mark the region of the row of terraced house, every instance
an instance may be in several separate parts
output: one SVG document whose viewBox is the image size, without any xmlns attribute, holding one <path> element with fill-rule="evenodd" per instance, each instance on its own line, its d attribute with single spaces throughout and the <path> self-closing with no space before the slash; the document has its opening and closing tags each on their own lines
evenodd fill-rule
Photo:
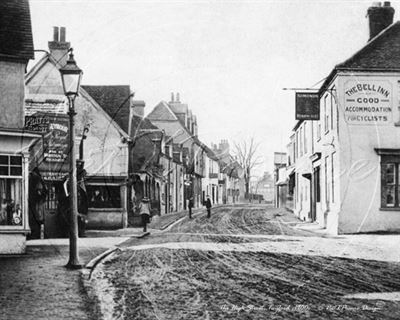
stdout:
<svg viewBox="0 0 400 320">
<path fill-rule="evenodd" d="M 319 108 L 317 120 L 301 119 L 294 126 L 286 153 L 275 153 L 275 204 L 292 210 L 300 219 L 313 222 L 333 234 L 373 232 L 379 231 L 388 232 L 400 230 L 400 57 L 400 22 L 393 23 L 394 11 L 389 2 L 376 2 L 369 8 L 367 14 L 369 21 L 370 33 L 368 42 L 350 58 L 335 66 L 326 78 L 318 91 Z"/>
<path fill-rule="evenodd" d="M 135 100 L 129 85 L 82 85 L 75 101 L 75 128 L 78 170 L 78 205 L 86 203 L 87 228 L 122 228 L 140 224 L 138 205 L 144 197 L 150 198 L 152 215 L 162 215 L 187 209 L 189 199 L 193 199 L 194 207 L 201 207 L 208 195 L 214 204 L 237 202 L 243 195 L 242 170 L 230 153 L 228 141 L 209 147 L 199 140 L 197 119 L 186 103 L 181 103 L 179 94 L 172 94 L 169 102 L 162 101 L 145 117 L 145 101 Z M 54 27 L 53 36 L 43 57 L 26 72 L 28 61 L 34 58 L 34 53 L 28 0 L 17 2 L 6 0 L 0 6 L 2 17 L 0 24 L 0 70 L 2 74 L 0 78 L 0 193 L 1 210 L 0 223 L 0 253 L 24 253 L 26 236 L 37 237 L 62 237 L 67 235 L 67 223 L 66 210 L 68 190 L 67 184 L 69 156 L 68 140 L 69 128 L 68 115 L 68 101 L 63 92 L 60 70 L 66 63 L 71 45 L 66 39 L 66 28 Z M 43 201 L 34 202 L 36 194 L 44 195 Z M 12 215 L 19 215 L 21 219 L 14 219 Z"/>
<path fill-rule="evenodd" d="M 235 200 L 227 194 L 235 194 L 238 199 L 240 168 L 231 157 L 229 164 L 236 168 L 229 172 L 221 170 L 223 163 L 217 150 L 213 151 L 199 140 L 197 118 L 185 103 L 181 103 L 179 93 L 171 95 L 170 102 L 162 101 L 145 117 L 145 102 L 133 98 L 133 94 L 129 85 L 82 85 L 75 103 L 77 112 L 77 148 L 80 148 L 80 159 L 85 170 L 85 183 L 89 206 L 88 213 L 88 228 L 117 228 L 137 225 L 141 223 L 138 206 L 142 198 L 149 197 L 153 215 L 160 215 L 187 209 L 189 199 L 193 198 L 194 208 L 201 207 L 208 194 L 213 204 Z M 43 133 L 47 133 L 52 123 L 61 122 L 67 111 L 58 69 L 65 65 L 70 43 L 65 40 L 65 28 L 54 27 L 54 40 L 49 42 L 49 54 L 45 55 L 28 73 L 26 77 L 27 94 L 25 107 L 26 113 L 26 128 L 33 130 L 43 130 L 43 122 L 49 123 Z M 57 217 L 57 200 L 67 171 L 51 158 L 42 157 L 46 152 L 38 152 L 39 156 L 31 166 L 32 171 L 37 166 L 53 196 L 49 198 L 45 215 L 45 236 L 58 236 L 59 231 L 51 219 L 47 228 L 46 217 Z M 224 151 L 229 153 L 229 144 L 225 144 Z M 234 185 L 226 187 L 232 180 Z"/>
</svg>

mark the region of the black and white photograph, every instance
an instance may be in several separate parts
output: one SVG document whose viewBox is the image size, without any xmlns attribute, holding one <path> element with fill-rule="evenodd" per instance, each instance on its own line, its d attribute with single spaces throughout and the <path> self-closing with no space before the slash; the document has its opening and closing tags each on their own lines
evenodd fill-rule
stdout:
<svg viewBox="0 0 400 320">
<path fill-rule="evenodd" d="M 400 319 L 400 1 L 346 0 L 0 0 L 0 320 L 251 320 L 324 319 L 351 320 Z"/>
</svg>

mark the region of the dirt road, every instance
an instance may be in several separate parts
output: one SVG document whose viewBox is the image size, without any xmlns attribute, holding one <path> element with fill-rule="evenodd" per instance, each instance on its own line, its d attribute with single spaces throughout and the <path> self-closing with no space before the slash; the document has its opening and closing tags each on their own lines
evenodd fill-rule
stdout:
<svg viewBox="0 0 400 320">
<path fill-rule="evenodd" d="M 347 258 L 315 254 L 276 252 L 268 249 L 299 242 L 301 238 L 315 242 L 331 241 L 332 245 L 337 240 L 319 238 L 311 233 L 291 228 L 299 222 L 287 212 L 262 206 L 232 206 L 215 209 L 210 220 L 201 215 L 190 221 L 186 219 L 176 224 L 166 232 L 151 235 L 146 239 L 128 240 L 118 252 L 105 261 L 94 273 L 90 284 L 97 289 L 100 301 L 108 301 L 108 308 L 103 308 L 104 318 L 135 319 L 327 319 L 400 319 L 400 303 L 396 301 L 356 299 L 347 298 L 349 294 L 400 291 L 400 266 L 397 262 Z M 111 285 L 113 289 L 104 294 L 102 289 Z M 262 246 L 263 250 L 250 248 Z"/>
</svg>

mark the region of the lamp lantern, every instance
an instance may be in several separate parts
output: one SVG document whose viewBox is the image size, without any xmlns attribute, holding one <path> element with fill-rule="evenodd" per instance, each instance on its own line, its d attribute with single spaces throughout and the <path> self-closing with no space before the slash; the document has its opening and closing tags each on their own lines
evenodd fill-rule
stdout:
<svg viewBox="0 0 400 320">
<path fill-rule="evenodd" d="M 60 70 L 64 92 L 66 96 L 70 99 L 74 99 L 78 95 L 80 86 L 81 78 L 83 73 L 81 69 L 77 65 L 73 54 L 73 50 L 71 49 L 66 65 L 62 68 Z"/>
</svg>

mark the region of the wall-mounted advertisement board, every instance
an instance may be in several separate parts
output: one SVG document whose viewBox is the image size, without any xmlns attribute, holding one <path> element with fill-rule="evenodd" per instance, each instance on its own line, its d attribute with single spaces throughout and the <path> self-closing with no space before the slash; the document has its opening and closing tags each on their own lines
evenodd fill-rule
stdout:
<svg viewBox="0 0 400 320">
<path fill-rule="evenodd" d="M 392 113 L 392 85 L 389 81 L 369 80 L 349 80 L 344 85 L 344 115 L 347 123 L 353 125 L 386 125 L 391 124 L 393 120 Z"/>
</svg>

